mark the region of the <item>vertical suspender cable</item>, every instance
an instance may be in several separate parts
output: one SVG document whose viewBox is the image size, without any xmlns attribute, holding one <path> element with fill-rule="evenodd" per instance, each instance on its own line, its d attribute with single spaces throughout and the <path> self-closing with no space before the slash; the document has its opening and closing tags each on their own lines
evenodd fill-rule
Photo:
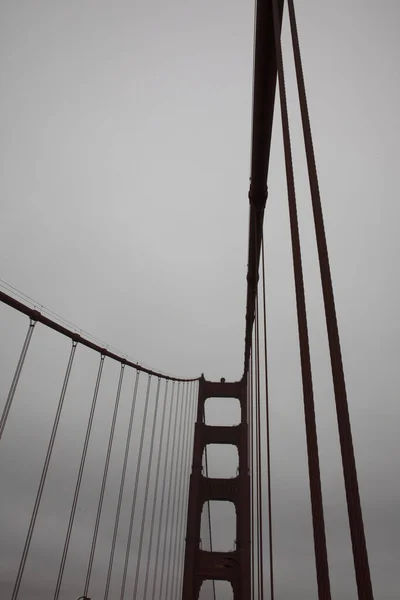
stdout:
<svg viewBox="0 0 400 600">
<path fill-rule="evenodd" d="M 348 405 L 339 334 L 325 230 L 311 129 L 305 86 L 294 6 L 293 0 L 289 0 L 288 5 L 301 114 L 310 186 L 322 286 L 329 346 L 341 451 L 346 494 L 358 593 L 360 599 L 372 600 L 373 594 L 361 506 Z"/>
<path fill-rule="evenodd" d="M 110 431 L 107 451 L 101 487 L 97 511 L 94 531 L 92 541 L 91 548 L 84 589 L 84 596 L 87 596 L 89 588 L 93 564 L 97 540 L 99 527 L 103 504 L 104 496 L 108 473 L 110 459 L 113 443 L 115 428 L 119 405 L 124 373 L 125 364 L 121 362 L 120 372 L 115 403 Z"/>
<path fill-rule="evenodd" d="M 316 424 L 311 366 L 302 264 L 293 169 L 287 104 L 280 33 L 279 18 L 277 0 L 272 0 L 272 5 L 276 54 L 279 87 L 285 158 L 291 236 L 296 298 L 303 392 L 310 488 L 316 565 L 319 600 L 330 600 L 331 596 L 322 497 Z"/>
<path fill-rule="evenodd" d="M 181 461 L 180 470 L 181 474 L 179 483 L 178 504 L 178 511 L 177 515 L 178 519 L 176 550 L 174 553 L 172 591 L 171 600 L 176 600 L 180 583 L 179 573 L 180 571 L 180 563 L 182 539 L 184 536 L 184 508 L 186 473 L 186 462 L 187 448 L 190 435 L 190 429 L 191 397 L 190 399 L 191 384 L 186 384 L 185 410 L 184 425 L 184 437 L 181 450 Z"/>
<path fill-rule="evenodd" d="M 124 489 L 125 485 L 126 473 L 130 447 L 133 422 L 136 404 L 138 386 L 140 373 L 137 369 L 136 374 L 132 402 L 129 421 L 125 450 L 123 466 L 121 477 L 120 487 L 115 521 L 108 570 L 104 596 L 104 600 L 108 600 L 109 591 L 111 579 L 116 544 L 119 525 L 120 515 Z"/>
<path fill-rule="evenodd" d="M 181 537 L 182 519 L 183 512 L 182 507 L 182 497 L 183 493 L 182 489 L 182 485 L 184 477 L 184 464 L 183 459 L 185 455 L 185 447 L 188 431 L 188 420 L 189 409 L 189 390 L 190 386 L 187 382 L 185 386 L 186 390 L 185 392 L 184 409 L 182 406 L 182 413 L 184 411 L 183 420 L 181 444 L 178 449 L 177 468 L 178 489 L 177 502 L 176 524 L 175 529 L 175 538 L 173 551 L 172 570 L 171 593 L 171 600 L 175 599 L 174 592 L 178 583 L 177 578 L 177 572 Z"/>
<path fill-rule="evenodd" d="M 259 532 L 258 565 L 259 563 L 259 594 L 260 598 L 264 598 L 263 548 L 263 530 L 262 507 L 262 492 L 261 469 L 261 424 L 260 405 L 261 401 L 260 378 L 260 354 L 259 331 L 259 308 L 258 295 L 256 299 L 255 313 L 256 327 L 255 331 L 256 335 L 256 422 L 257 420 L 256 427 L 257 463 L 257 478 L 258 484 L 257 488 L 258 498 L 258 521 L 257 525 Z"/>
<path fill-rule="evenodd" d="M 191 404 L 189 434 L 189 442 L 187 447 L 186 460 L 186 472 L 184 506 L 184 521 L 185 527 L 184 531 L 186 531 L 188 508 L 188 499 L 190 479 L 190 470 L 191 458 L 193 450 L 193 441 L 195 421 L 196 395 L 196 383 L 193 381 L 191 392 Z M 181 566 L 180 582 L 177 594 L 177 599 L 181 598 L 183 582 L 184 564 L 185 559 L 186 541 L 187 540 L 183 539 L 183 545 L 180 562 Z M 215 594 L 213 599 L 215 600 Z"/>
<path fill-rule="evenodd" d="M 55 417 L 48 447 L 38 489 L 33 511 L 31 517 L 29 528 L 22 555 L 12 595 L 12 600 L 16 600 L 19 594 L 20 585 L 25 567 L 26 561 L 30 546 L 40 504 L 47 475 L 61 414 L 68 385 L 77 345 L 77 340 L 73 340 L 59 401 Z"/>
<path fill-rule="evenodd" d="M 15 394 L 25 360 L 32 336 L 36 322 L 32 319 L 31 319 L 21 352 L 10 388 L 7 398 L 0 421 L 0 439 L 1 439 L 13 400 Z"/>
<path fill-rule="evenodd" d="M 178 473 L 179 461 L 179 457 L 182 435 L 183 406 L 182 405 L 184 396 L 185 386 L 183 384 L 182 389 L 181 404 L 179 408 L 180 416 L 178 430 L 178 439 L 174 473 L 173 477 L 174 483 L 173 499 L 171 521 L 171 533 L 169 543 L 167 575 L 166 594 L 167 599 L 169 595 L 169 586 L 171 570 L 171 560 L 173 552 L 172 548 L 174 533 L 175 532 L 174 549 L 176 546 L 176 536 L 175 513 L 175 505 L 178 509 L 177 494 Z"/>
<path fill-rule="evenodd" d="M 139 448 L 138 460 L 136 468 L 136 471 L 134 488 L 129 527 L 128 538 L 126 550 L 122 583 L 121 587 L 120 600 L 123 600 L 125 593 L 126 580 L 129 561 L 130 556 L 132 533 L 136 507 L 138 484 L 140 473 L 144 438 L 147 419 L 151 381 L 151 376 L 149 374 L 145 400 L 145 406 L 142 427 Z"/>
<path fill-rule="evenodd" d="M 159 529 L 158 527 L 157 545 L 155 563 L 156 568 L 152 588 L 151 599 L 155 600 L 155 594 L 158 575 L 158 566 L 163 520 L 165 495 L 168 469 L 168 459 L 171 435 L 171 430 L 173 410 L 174 393 L 175 387 L 175 383 L 173 381 L 171 395 L 171 403 L 168 422 L 167 443 L 165 453 L 165 458 L 162 489 L 160 510 Z M 163 581 L 163 570 L 160 570 L 161 574 L 160 582 L 162 587 Z M 166 532 L 163 539 L 165 539 Z M 161 596 L 161 589 L 160 591 L 160 598 Z M 145 596 L 144 600 L 146 600 Z"/>
<path fill-rule="evenodd" d="M 147 474 L 145 487 L 143 513 L 141 519 L 141 528 L 140 532 L 138 554 L 136 562 L 136 568 L 133 593 L 133 599 L 136 600 L 137 589 L 138 585 L 142 551 L 144 534 L 144 529 L 146 521 L 148 496 L 153 455 L 155 434 L 158 412 L 160 385 L 160 378 L 159 376 L 157 383 L 155 406 L 153 415 L 153 419 L 149 454 Z"/>
<path fill-rule="evenodd" d="M 273 560 L 272 526 L 272 506 L 271 483 L 271 466 L 270 443 L 270 429 L 269 406 L 268 372 L 267 345 L 266 290 L 265 266 L 264 245 L 264 239 L 262 235 L 261 243 L 262 259 L 262 279 L 263 301 L 263 321 L 264 361 L 265 383 L 266 411 L 266 436 L 267 470 L 267 483 L 268 505 L 268 519 L 269 541 L 269 555 L 270 577 L 270 600 L 274 600 L 274 583 Z"/>
<path fill-rule="evenodd" d="M 145 577 L 143 595 L 143 599 L 146 600 L 147 596 L 149 573 L 152 551 L 154 527 L 155 521 L 155 513 L 159 489 L 159 478 L 161 463 L 161 459 L 165 426 L 165 421 L 167 404 L 168 386 L 170 381 L 166 380 L 163 410 L 161 420 L 160 442 L 159 442 L 157 462 L 155 481 L 155 489 L 153 498 L 150 533 Z"/>
<path fill-rule="evenodd" d="M 97 400 L 102 374 L 105 356 L 101 355 L 90 412 L 86 432 L 81 458 L 74 494 L 65 541 L 55 590 L 54 595 L 54 600 L 58 600 L 60 592 L 65 566 L 75 515 L 86 458 L 91 432 L 92 426 Z"/>
<path fill-rule="evenodd" d="M 253 418 L 254 414 L 253 410 L 254 404 L 254 391 L 253 368 L 254 354 L 252 350 L 249 363 L 250 367 L 249 371 L 250 389 L 250 399 L 249 422 L 250 453 L 250 485 L 251 507 L 251 537 L 252 541 L 251 548 L 251 586 L 253 599 L 255 596 L 255 547 L 256 540 L 254 512 L 254 451 L 253 428 Z"/>
<path fill-rule="evenodd" d="M 166 514 L 166 522 L 163 546 L 162 566 L 161 571 L 161 577 L 160 598 L 163 598 L 164 578 L 164 571 L 166 556 L 166 548 L 168 532 L 169 518 L 169 510 L 171 498 L 171 494 L 173 485 L 173 467 L 175 450 L 176 436 L 176 430 L 178 418 L 179 402 L 179 395 L 180 385 L 178 382 L 178 390 L 177 394 L 175 416 L 173 438 L 173 443 L 171 457 L 171 465 L 169 479 L 169 484 L 167 505 Z M 167 575 L 165 597 L 168 592 L 168 570 Z M 172 528 L 171 530 L 171 538 L 172 536 Z"/>
</svg>

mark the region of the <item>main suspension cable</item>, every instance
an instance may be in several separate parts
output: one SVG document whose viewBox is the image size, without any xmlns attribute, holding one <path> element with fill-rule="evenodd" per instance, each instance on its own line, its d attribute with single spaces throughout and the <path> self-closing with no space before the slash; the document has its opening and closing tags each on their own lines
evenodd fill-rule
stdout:
<svg viewBox="0 0 400 600">
<path fill-rule="evenodd" d="M 136 561 L 136 568 L 133 593 L 133 599 L 136 600 L 137 591 L 141 561 L 144 534 L 147 512 L 147 505 L 149 489 L 153 455 L 155 434 L 158 412 L 160 385 L 160 378 L 158 378 L 157 385 L 156 396 L 151 435 L 147 474 L 145 487 L 144 498 L 143 513 L 141 519 L 141 527 L 139 539 L 139 544 L 138 555 Z"/>
<path fill-rule="evenodd" d="M 135 479 L 132 504 L 130 518 L 128 537 L 126 551 L 123 574 L 120 597 L 120 600 L 124 600 L 127 573 L 130 555 L 132 534 L 136 507 L 138 484 L 140 474 L 144 437 L 148 412 L 151 381 L 152 376 L 148 375 L 148 380 L 145 401 L 145 406 L 141 432 L 137 465 Z"/>
<path fill-rule="evenodd" d="M 16 600 L 18 597 L 22 578 L 24 571 L 29 550 L 38 513 L 50 462 L 61 415 L 62 410 L 69 381 L 78 341 L 74 340 L 72 345 L 66 370 L 56 413 L 53 425 L 49 443 L 41 476 L 34 506 L 26 539 L 18 571 L 12 595 L 12 600 Z"/>
<path fill-rule="evenodd" d="M 131 408 L 125 450 L 124 459 L 121 477 L 117 508 L 114 526 L 112 542 L 109 561 L 105 591 L 104 596 L 104 600 L 108 600 L 109 591 L 112 573 L 116 543 L 117 539 L 123 495 L 125 486 L 126 474 L 128 460 L 131 441 L 131 437 L 136 404 L 138 386 L 139 382 L 140 372 L 141 371 L 137 370 L 135 379 L 132 403 Z"/>
<path fill-rule="evenodd" d="M 81 458 L 73 499 L 62 556 L 54 595 L 54 600 L 58 600 L 62 583 L 70 541 L 80 490 L 87 453 L 92 427 L 93 421 L 98 395 L 104 363 L 104 355 L 101 355 L 94 391 L 89 417 L 85 437 Z"/>
<path fill-rule="evenodd" d="M 110 431 L 107 451 L 99 499 L 94 530 L 86 576 L 83 595 L 87 597 L 89 588 L 93 564 L 97 541 L 99 527 L 103 504 L 104 496 L 108 473 L 111 453 L 113 444 L 116 423 L 124 374 L 125 364 L 121 362 L 120 372 L 115 402 Z"/>
<path fill-rule="evenodd" d="M 0 439 L 2 438 L 3 432 L 6 424 L 13 400 L 19 381 L 29 347 L 36 322 L 37 321 L 31 318 L 27 333 L 24 342 L 13 378 L 7 398 L 0 421 Z"/>
<path fill-rule="evenodd" d="M 302 380 L 309 474 L 313 525 L 315 555 L 319 600 L 330 600 L 331 596 L 322 497 L 314 401 L 307 319 L 300 243 L 291 147 L 286 93 L 277 0 L 272 0 L 272 6 L 277 66 L 280 98 L 288 197 L 289 212 L 295 285 Z"/>
<path fill-rule="evenodd" d="M 347 503 L 358 592 L 359 598 L 365 600 L 373 600 L 373 594 L 363 520 L 354 451 L 348 405 L 338 326 L 327 244 L 313 143 L 297 27 L 294 5 L 293 0 L 288 0 L 289 15 L 302 123 L 310 187 L 322 287 L 326 322 L 328 337 L 338 425 Z"/>
</svg>

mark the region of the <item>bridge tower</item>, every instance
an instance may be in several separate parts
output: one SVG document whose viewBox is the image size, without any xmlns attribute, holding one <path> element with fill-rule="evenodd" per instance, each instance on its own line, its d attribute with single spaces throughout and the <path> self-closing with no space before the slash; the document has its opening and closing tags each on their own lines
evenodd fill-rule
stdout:
<svg viewBox="0 0 400 600">
<path fill-rule="evenodd" d="M 248 455 L 247 388 L 245 379 L 238 382 L 214 382 L 206 381 L 202 375 L 199 382 L 197 413 L 194 438 L 192 470 L 190 480 L 182 600 L 198 600 L 201 586 L 204 580 L 219 580 L 231 582 L 234 600 L 248 600 L 250 596 L 250 550 L 251 546 L 250 521 L 250 481 Z M 200 549 L 200 537 L 201 517 L 204 504 L 212 500 L 229 501 L 234 504 L 236 513 L 236 546 L 233 552 L 211 552 Z M 202 460 L 204 450 L 207 444 L 231 444 L 237 446 L 239 459 L 239 472 L 235 478 L 209 478 L 203 475 Z M 235 398 L 239 400 L 241 409 L 241 423 L 236 426 L 207 426 L 204 421 L 204 406 L 207 398 Z"/>
</svg>

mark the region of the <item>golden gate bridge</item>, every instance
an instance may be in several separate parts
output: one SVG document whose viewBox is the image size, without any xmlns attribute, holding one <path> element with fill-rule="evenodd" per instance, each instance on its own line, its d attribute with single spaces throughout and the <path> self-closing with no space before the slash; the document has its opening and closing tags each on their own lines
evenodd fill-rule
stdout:
<svg viewBox="0 0 400 600">
<path fill-rule="evenodd" d="M 5 401 L 0 424 L 1 450 L 6 449 L 8 417 L 18 410 L 18 391 L 27 355 L 31 352 L 37 328 L 45 328 L 70 341 L 61 388 L 49 411 L 54 417 L 36 494 L 10 595 L 11 600 L 25 598 L 24 577 L 34 537 L 47 534 L 39 531 L 43 497 L 61 421 L 70 401 L 70 382 L 82 351 L 98 358 L 90 395 L 82 392 L 80 411 L 85 424 L 82 437 L 70 430 L 70 443 L 80 447 L 80 457 L 69 514 L 55 573 L 48 573 L 54 584 L 53 600 L 60 599 L 74 535 L 78 535 L 76 520 L 84 491 L 85 469 L 102 389 L 104 371 L 113 364 L 115 379 L 111 418 L 102 434 L 104 446 L 96 501 L 90 503 L 93 527 L 84 533 L 87 547 L 80 584 L 81 598 L 196 600 L 208 581 L 209 598 L 217 599 L 216 581 L 225 581 L 231 588 L 234 600 L 277 598 L 274 580 L 273 509 L 271 498 L 270 431 L 268 383 L 267 293 L 263 228 L 267 208 L 269 160 L 276 88 L 279 92 L 281 121 L 283 136 L 300 354 L 316 576 L 319 600 L 331 599 L 331 586 L 325 529 L 306 304 L 281 37 L 284 0 L 259 0 L 256 7 L 251 172 L 249 196 L 249 220 L 246 312 L 243 374 L 237 381 L 207 381 L 202 375 L 191 379 L 173 377 L 134 362 L 75 329 L 8 286 L 0 292 L 1 303 L 27 321 L 27 330 Z M 358 599 L 371 600 L 373 596 L 361 507 L 334 297 L 295 14 L 294 0 L 287 2 L 316 238 L 347 506 Z M 214 551 L 210 507 L 212 501 L 232 503 L 235 510 L 235 546 L 228 552 Z M 208 447 L 220 444 L 236 447 L 239 467 L 234 478 L 209 477 Z M 233 426 L 211 426 L 205 421 L 205 404 L 208 398 L 229 398 L 240 403 L 240 421 Z M 108 553 L 103 589 L 92 588 L 100 535 L 109 485 L 116 489 L 107 530 Z M 117 476 L 111 482 L 110 467 L 119 444 Z M 125 511 L 129 516 L 121 550 L 121 514 Z M 121 418 L 126 424 L 123 436 L 119 428 Z"/>
</svg>

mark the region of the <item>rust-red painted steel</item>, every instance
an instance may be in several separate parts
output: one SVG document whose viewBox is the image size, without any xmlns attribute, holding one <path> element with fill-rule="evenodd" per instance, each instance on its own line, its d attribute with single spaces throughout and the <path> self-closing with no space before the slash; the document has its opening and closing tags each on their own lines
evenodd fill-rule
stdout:
<svg viewBox="0 0 400 600">
<path fill-rule="evenodd" d="M 276 87 L 277 71 L 272 8 L 271 0 L 258 0 L 256 10 L 254 65 L 252 139 L 251 178 L 249 194 L 250 206 L 247 281 L 247 292 L 245 338 L 244 373 L 248 372 L 252 334 L 255 312 L 255 300 L 257 288 L 263 223 L 265 206 L 267 197 L 267 180 L 269 163 L 272 127 Z M 278 0 L 280 20 L 282 22 L 284 0 Z"/>
<path fill-rule="evenodd" d="M 187 379 L 169 376 L 144 367 L 110 351 L 70 330 L 53 320 L 43 315 L 38 311 L 28 306 L 12 297 L 0 290 L 0 302 L 1 302 L 26 315 L 35 322 L 39 322 L 65 336 L 97 352 L 106 357 L 110 358 L 128 366 L 150 375 L 162 378 L 166 380 L 186 382 L 191 381 L 198 381 L 199 378 L 191 378 Z"/>
<path fill-rule="evenodd" d="M 358 593 L 360 599 L 373 600 L 373 593 L 361 506 L 347 397 L 346 387 L 341 352 L 339 333 L 324 224 L 316 165 L 306 93 L 294 5 L 293 0 L 288 0 L 289 14 L 300 106 L 313 210 L 322 287 L 331 360 L 331 366 L 334 388 L 346 494 Z"/>
<path fill-rule="evenodd" d="M 234 600 L 250 600 L 250 553 L 251 547 L 250 524 L 250 482 L 248 452 L 248 426 L 247 422 L 248 400 L 246 379 L 236 382 L 209 382 L 202 377 L 199 381 L 197 416 L 193 446 L 193 459 L 189 490 L 182 600 L 198 600 L 202 583 L 206 580 L 225 580 L 232 584 Z M 226 428 L 206 426 L 204 422 L 204 406 L 206 399 L 211 397 L 238 398 L 241 408 L 241 424 L 234 428 L 233 439 L 237 446 L 239 458 L 239 473 L 237 477 L 228 479 L 205 478 L 202 473 L 202 460 L 204 449 L 211 436 L 215 443 L 226 443 Z M 200 538 L 201 516 L 204 504 L 213 500 L 234 502 L 237 522 L 236 546 L 235 551 L 227 552 L 204 551 L 200 549 Z"/>
</svg>

